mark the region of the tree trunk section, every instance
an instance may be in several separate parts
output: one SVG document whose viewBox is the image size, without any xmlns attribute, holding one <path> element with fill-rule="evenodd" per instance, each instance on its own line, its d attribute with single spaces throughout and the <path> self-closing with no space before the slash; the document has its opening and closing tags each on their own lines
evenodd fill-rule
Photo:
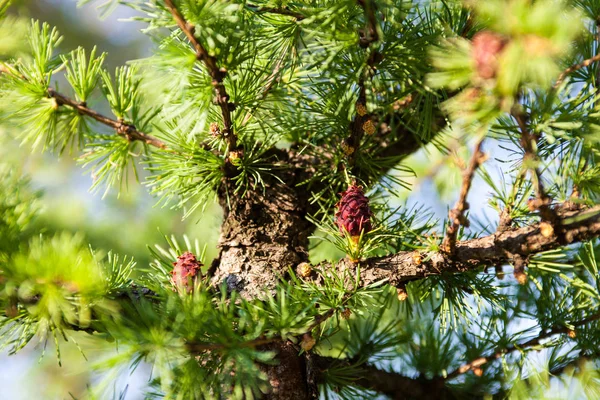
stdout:
<svg viewBox="0 0 600 400">
<path fill-rule="evenodd" d="M 272 391 L 264 397 L 268 400 L 304 400 L 312 398 L 310 395 L 305 358 L 298 355 L 299 351 L 289 342 L 282 342 L 267 346 L 264 350 L 276 351 L 277 364 L 267 366 L 263 365 L 261 368 L 267 375 Z"/>
<path fill-rule="evenodd" d="M 235 194 L 231 183 L 225 183 L 219 195 L 225 214 L 219 241 L 220 253 L 212 282 L 217 285 L 226 284 L 228 291 L 237 291 L 245 298 L 250 299 L 270 296 L 278 281 L 286 276 L 290 268 L 308 260 L 308 237 L 312 229 L 311 225 L 306 219 L 306 200 L 301 197 L 295 184 L 296 176 L 294 170 L 282 170 L 279 175 L 282 182 L 273 178 L 263 186 L 247 192 L 243 197 Z"/>
<path fill-rule="evenodd" d="M 274 289 L 280 280 L 288 278 L 289 270 L 308 260 L 308 237 L 314 228 L 306 219 L 308 204 L 308 192 L 305 187 L 298 187 L 297 183 L 305 179 L 310 171 L 305 160 L 293 159 L 287 151 L 275 152 L 275 156 L 293 167 L 275 170 L 279 179 L 272 178 L 265 181 L 264 187 L 258 186 L 244 195 L 234 194 L 234 185 L 231 179 L 225 180 L 219 192 L 219 199 L 224 211 L 224 219 L 219 240 L 219 256 L 212 266 L 212 284 L 219 286 L 225 285 L 229 292 L 237 291 L 245 299 L 264 299 L 274 295 Z M 316 397 L 316 385 L 307 376 L 306 356 L 299 356 L 299 350 L 291 342 L 277 342 L 264 346 L 262 350 L 276 352 L 275 365 L 258 365 L 267 375 L 272 390 L 264 397 L 270 400 L 302 400 Z"/>
</svg>

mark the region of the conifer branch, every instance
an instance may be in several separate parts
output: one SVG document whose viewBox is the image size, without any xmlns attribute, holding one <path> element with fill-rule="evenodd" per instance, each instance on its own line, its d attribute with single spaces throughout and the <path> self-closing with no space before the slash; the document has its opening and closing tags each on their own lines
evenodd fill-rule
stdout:
<svg viewBox="0 0 600 400">
<path fill-rule="evenodd" d="M 366 68 L 362 73 L 358 81 L 359 95 L 355 105 L 356 114 L 353 119 L 350 125 L 350 133 L 341 146 L 348 157 L 348 162 L 351 168 L 354 168 L 359 149 L 360 143 L 365 133 L 371 135 L 375 133 L 375 126 L 368 113 L 367 106 L 365 79 L 372 77 L 374 68 L 380 60 L 379 53 L 374 49 L 367 59 L 366 64 Z M 359 31 L 359 44 L 361 48 L 368 49 L 371 45 L 379 40 L 377 25 L 377 21 L 374 12 L 374 4 L 369 0 L 358 0 L 359 5 L 363 8 L 367 20 L 365 28 Z"/>
<path fill-rule="evenodd" d="M 577 358 L 575 358 L 563 364 L 549 370 L 549 374 L 553 376 L 557 377 L 561 375 L 569 368 L 581 368 L 586 363 L 593 360 L 598 356 L 591 357 L 584 355 L 580 353 Z"/>
<path fill-rule="evenodd" d="M 573 72 L 586 67 L 596 62 L 600 61 L 600 53 L 578 64 L 573 65 L 564 70 L 559 76 L 553 86 L 555 90 L 560 86 L 566 77 L 568 75 Z"/>
<path fill-rule="evenodd" d="M 358 153 L 361 140 L 363 136 L 365 123 L 369 120 L 366 107 L 366 91 L 364 81 L 365 80 L 361 77 L 358 82 L 359 92 L 358 98 L 355 104 L 356 114 L 350 125 L 350 133 L 341 146 L 348 157 L 348 162 L 351 167 L 354 167 Z"/>
<path fill-rule="evenodd" d="M 242 343 L 230 344 L 229 345 L 214 343 L 196 343 L 190 342 L 186 344 L 187 349 L 192 353 L 199 353 L 207 351 L 220 350 L 226 349 L 234 346 L 237 348 L 245 348 L 256 347 L 278 342 L 283 342 L 287 340 L 279 336 L 275 336 L 270 338 L 259 338 Z M 336 309 L 332 308 L 322 314 L 316 315 L 313 321 L 304 332 L 296 336 L 301 337 L 305 335 L 309 335 L 312 331 L 314 329 L 334 315 L 335 315 Z"/>
<path fill-rule="evenodd" d="M 367 259 L 359 263 L 361 283 L 362 287 L 383 281 L 394 286 L 402 286 L 406 282 L 449 272 L 462 272 L 486 266 L 508 263 L 518 256 L 524 259 L 537 253 L 558 248 L 564 245 L 585 241 L 594 238 L 600 237 L 600 205 L 585 210 L 570 211 L 567 203 L 564 210 L 560 209 L 560 231 L 551 233 L 544 229 L 543 222 L 520 228 L 507 229 L 502 232 L 479 238 L 456 242 L 456 250 L 452 255 L 442 251 L 405 251 L 386 256 Z M 356 265 L 346 260 L 341 260 L 337 265 L 338 270 L 355 270 Z"/>
<path fill-rule="evenodd" d="M 377 28 L 377 20 L 375 14 L 375 3 L 371 0 L 358 0 L 358 4 L 363 8 L 367 21 L 366 27 L 364 33 L 360 39 L 360 43 L 361 47 L 365 48 L 369 47 L 373 43 L 379 41 L 379 34 Z"/>
<path fill-rule="evenodd" d="M 463 173 L 463 179 L 458 200 L 454 208 L 449 211 L 449 225 L 442 246 L 443 250 L 450 254 L 454 253 L 459 226 L 462 225 L 468 227 L 469 223 L 464 214 L 470 207 L 467 201 L 467 196 L 472 184 L 476 171 L 485 160 L 485 155 L 482 151 L 483 137 L 477 143 L 469 164 L 467 168 Z"/>
<path fill-rule="evenodd" d="M 286 52 L 284 51 L 277 60 L 270 75 L 267 77 L 265 85 L 262 90 L 260 96 L 257 100 L 261 101 L 265 99 L 275 84 L 280 79 L 279 75 L 284 65 L 286 57 Z M 242 126 L 246 125 L 248 121 L 252 118 L 252 114 L 255 112 L 258 107 L 258 105 L 252 109 L 247 112 L 242 122 Z"/>
<path fill-rule="evenodd" d="M 363 375 L 354 383 L 360 386 L 386 395 L 395 400 L 412 399 L 424 399 L 435 400 L 448 398 L 452 398 L 452 392 L 444 384 L 443 380 L 437 379 L 411 378 L 399 374 L 378 369 L 372 366 L 366 366 L 363 370 Z"/>
<path fill-rule="evenodd" d="M 596 33 L 595 31 L 596 47 L 596 56 L 600 61 L 600 17 L 599 15 L 596 19 L 595 23 Z M 596 71 L 594 86 L 598 89 L 600 85 L 600 68 L 597 68 Z"/>
<path fill-rule="evenodd" d="M 48 97 L 55 99 L 59 106 L 67 106 L 76 110 L 81 114 L 89 117 L 101 123 L 114 129 L 118 135 L 122 136 L 131 141 L 140 141 L 158 148 L 165 149 L 167 148 L 166 144 L 160 140 L 136 129 L 136 127 L 121 120 L 115 120 L 105 116 L 87 107 L 86 103 L 81 103 L 67 97 L 56 91 L 52 88 L 48 88 Z"/>
<path fill-rule="evenodd" d="M 327 370 L 333 370 L 337 368 L 350 368 L 355 367 L 360 375 L 352 384 L 368 390 L 373 390 L 377 392 L 388 396 L 393 399 L 439 399 L 451 393 L 449 388 L 446 387 L 443 379 L 427 379 L 423 377 L 418 377 L 414 378 L 405 376 L 395 372 L 391 372 L 379 369 L 371 365 L 364 364 L 355 366 L 358 362 L 354 360 L 340 359 L 313 354 L 314 362 L 317 372 L 317 380 L 325 383 Z"/>
<path fill-rule="evenodd" d="M 390 141 L 384 138 L 379 143 L 379 151 L 375 154 L 379 158 L 385 158 L 390 157 L 399 158 L 407 156 L 419 150 L 425 143 L 419 141 L 409 129 L 398 127 L 396 127 L 396 135 L 398 139 L 395 141 L 390 143 Z"/>
<path fill-rule="evenodd" d="M 555 327 L 546 332 L 542 332 L 537 336 L 522 343 L 509 346 L 507 348 L 498 350 L 488 356 L 478 358 L 460 366 L 459 368 L 448 374 L 445 378 L 447 381 L 453 379 L 460 375 L 472 370 L 474 371 L 478 369 L 483 365 L 500 358 L 505 355 L 517 351 L 522 351 L 542 344 L 542 341 L 556 335 L 563 334 L 576 335 L 576 331 L 565 326 L 555 326 Z M 570 323 L 571 327 L 580 327 L 596 321 L 600 319 L 600 311 L 599 311 L 581 320 Z"/>
<path fill-rule="evenodd" d="M 273 343 L 281 341 L 281 337 L 275 337 L 271 338 L 261 338 L 241 343 L 231 343 L 228 345 L 216 343 L 194 343 L 192 342 L 186 343 L 186 348 L 190 353 L 197 354 L 209 351 L 222 350 L 233 347 L 238 348 L 251 348 Z"/>
<path fill-rule="evenodd" d="M 153 136 L 137 130 L 135 126 L 120 120 L 116 120 L 103 115 L 94 110 L 89 108 L 85 102 L 78 102 L 58 92 L 52 88 L 47 88 L 47 94 L 48 98 L 55 99 L 57 105 L 69 107 L 77 111 L 81 114 L 89 117 L 115 130 L 117 134 L 125 138 L 130 141 L 139 141 L 161 149 L 166 149 L 167 147 L 165 143 L 159 139 Z M 5 64 L 0 62 L 0 73 L 8 74 L 27 82 L 27 78 Z"/>
<path fill-rule="evenodd" d="M 233 126 L 231 114 L 233 106 L 229 101 L 230 98 L 227 92 L 223 82 L 227 72 L 224 68 L 219 68 L 215 57 L 210 55 L 206 49 L 195 36 L 195 26 L 187 22 L 172 0 L 165 0 L 166 5 L 181 30 L 186 36 L 196 52 L 196 59 L 205 65 L 212 80 L 212 84 L 216 95 L 215 99 L 221 110 L 224 127 L 222 131 L 223 136 L 228 145 L 229 151 L 237 150 L 238 146 L 237 142 L 237 138 L 233 131 Z"/>
<path fill-rule="evenodd" d="M 539 210 L 543 221 L 551 223 L 553 228 L 556 230 L 560 221 L 558 216 L 555 211 L 550 205 L 552 200 L 546 193 L 542 180 L 540 171 L 537 166 L 529 167 L 532 175 L 532 181 L 537 198 L 529 204 L 530 208 Z M 524 151 L 524 156 L 523 158 L 524 164 L 533 163 L 537 161 L 537 144 L 539 140 L 539 135 L 530 133 L 527 126 L 526 117 L 522 112 L 515 109 L 512 114 L 516 121 L 521 132 L 520 143 Z"/>
<path fill-rule="evenodd" d="M 256 5 L 250 4 L 246 4 L 246 7 L 257 13 L 266 13 L 283 15 L 292 17 L 299 21 L 300 21 L 306 18 L 306 16 L 296 11 L 291 10 L 286 7 L 282 7 L 278 8 L 274 7 L 264 7 Z"/>
</svg>

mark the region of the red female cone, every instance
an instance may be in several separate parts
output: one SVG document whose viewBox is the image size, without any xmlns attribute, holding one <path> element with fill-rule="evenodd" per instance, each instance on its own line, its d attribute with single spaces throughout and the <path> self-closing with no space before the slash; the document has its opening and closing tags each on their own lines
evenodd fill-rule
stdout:
<svg viewBox="0 0 600 400">
<path fill-rule="evenodd" d="M 364 194 L 362 187 L 352 184 L 347 190 L 343 192 L 340 200 L 337 204 L 338 211 L 336 213 L 336 222 L 341 233 L 347 232 L 356 243 L 362 233 L 367 233 L 372 230 L 371 218 L 372 214 L 369 205 L 369 200 Z"/>
<path fill-rule="evenodd" d="M 476 34 L 475 34 L 472 40 L 472 56 L 478 75 L 483 79 L 490 79 L 495 77 L 498 69 L 498 59 L 507 42 L 505 38 L 500 35 L 490 31 L 482 31 Z"/>
<path fill-rule="evenodd" d="M 186 252 L 178 257 L 177 261 L 173 263 L 174 268 L 171 272 L 172 277 L 171 280 L 176 287 L 180 288 L 184 288 L 190 291 L 193 287 L 195 277 L 201 273 L 201 268 L 203 264 L 197 260 L 195 255 L 190 252 Z"/>
</svg>

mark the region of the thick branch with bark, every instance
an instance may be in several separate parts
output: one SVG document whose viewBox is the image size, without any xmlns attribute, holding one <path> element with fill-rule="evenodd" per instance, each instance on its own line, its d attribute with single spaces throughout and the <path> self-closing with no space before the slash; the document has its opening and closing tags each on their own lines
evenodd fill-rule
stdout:
<svg viewBox="0 0 600 400">
<path fill-rule="evenodd" d="M 289 168 L 281 169 L 278 174 L 279 179 L 269 178 L 264 181 L 264 190 L 249 191 L 245 196 L 233 196 L 236 185 L 228 180 L 222 183 L 219 193 L 219 198 L 225 212 L 219 243 L 220 251 L 219 257 L 214 263 L 213 281 L 216 286 L 225 282 L 228 289 L 238 291 L 243 297 L 252 298 L 269 296 L 279 281 L 287 275 L 290 268 L 308 260 L 308 237 L 314 228 L 306 218 L 309 197 L 295 186 L 303 179 L 300 167 L 294 168 L 292 164 Z M 276 156 L 281 164 L 288 165 L 295 162 L 286 151 L 277 151 Z"/>
<path fill-rule="evenodd" d="M 384 280 L 391 285 L 397 286 L 406 282 L 448 272 L 459 272 L 474 269 L 486 265 L 494 265 L 511 262 L 516 256 L 526 258 L 537 253 L 558 248 L 564 245 L 588 240 L 600 236 L 600 205 L 583 211 L 565 211 L 560 214 L 561 218 L 560 231 L 549 234 L 543 227 L 543 222 L 520 228 L 507 229 L 502 232 L 479 238 L 456 242 L 455 252 L 451 255 L 444 252 L 428 252 L 406 251 L 387 256 L 368 259 L 360 263 L 361 284 L 365 286 Z M 354 270 L 357 266 L 346 260 L 338 262 L 337 268 Z"/>
</svg>

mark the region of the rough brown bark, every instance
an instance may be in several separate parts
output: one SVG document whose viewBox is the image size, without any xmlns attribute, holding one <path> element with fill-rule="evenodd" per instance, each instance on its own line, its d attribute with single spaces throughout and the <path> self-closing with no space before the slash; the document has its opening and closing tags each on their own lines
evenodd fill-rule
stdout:
<svg viewBox="0 0 600 400">
<path fill-rule="evenodd" d="M 567 211 L 559 212 L 561 217 L 560 231 L 549 234 L 542 229 L 543 222 L 520 228 L 507 229 L 501 232 L 484 237 L 457 242 L 453 256 L 443 252 L 404 252 L 382 257 L 368 259 L 361 263 L 361 284 L 365 286 L 385 279 L 388 284 L 397 286 L 409 281 L 449 272 L 459 272 L 480 267 L 484 265 L 490 266 L 507 263 L 518 257 L 526 258 L 534 254 L 600 236 L 600 205 L 583 211 Z M 340 269 L 355 269 L 355 264 L 343 259 L 336 267 Z"/>
<path fill-rule="evenodd" d="M 302 195 L 296 186 L 299 173 L 294 167 L 279 171 L 280 181 L 274 178 L 265 182 L 265 187 L 250 191 L 244 196 L 233 195 L 232 183 L 226 182 L 220 192 L 220 200 L 225 211 L 225 216 L 219 241 L 220 253 L 212 281 L 219 285 L 224 282 L 230 291 L 238 291 L 244 298 L 262 298 L 271 294 L 269 289 L 273 289 L 281 278 L 286 276 L 290 268 L 308 260 L 308 237 L 313 228 L 306 218 L 308 198 Z M 280 157 L 286 157 L 285 152 L 279 152 Z"/>
<path fill-rule="evenodd" d="M 308 384 L 306 364 L 304 356 L 298 356 L 299 350 L 291 342 L 272 343 L 263 349 L 273 351 L 277 353 L 277 359 L 278 363 L 276 365 L 262 366 L 262 369 L 266 372 L 272 391 L 264 397 L 269 400 L 305 400 L 310 398 Z"/>
</svg>

